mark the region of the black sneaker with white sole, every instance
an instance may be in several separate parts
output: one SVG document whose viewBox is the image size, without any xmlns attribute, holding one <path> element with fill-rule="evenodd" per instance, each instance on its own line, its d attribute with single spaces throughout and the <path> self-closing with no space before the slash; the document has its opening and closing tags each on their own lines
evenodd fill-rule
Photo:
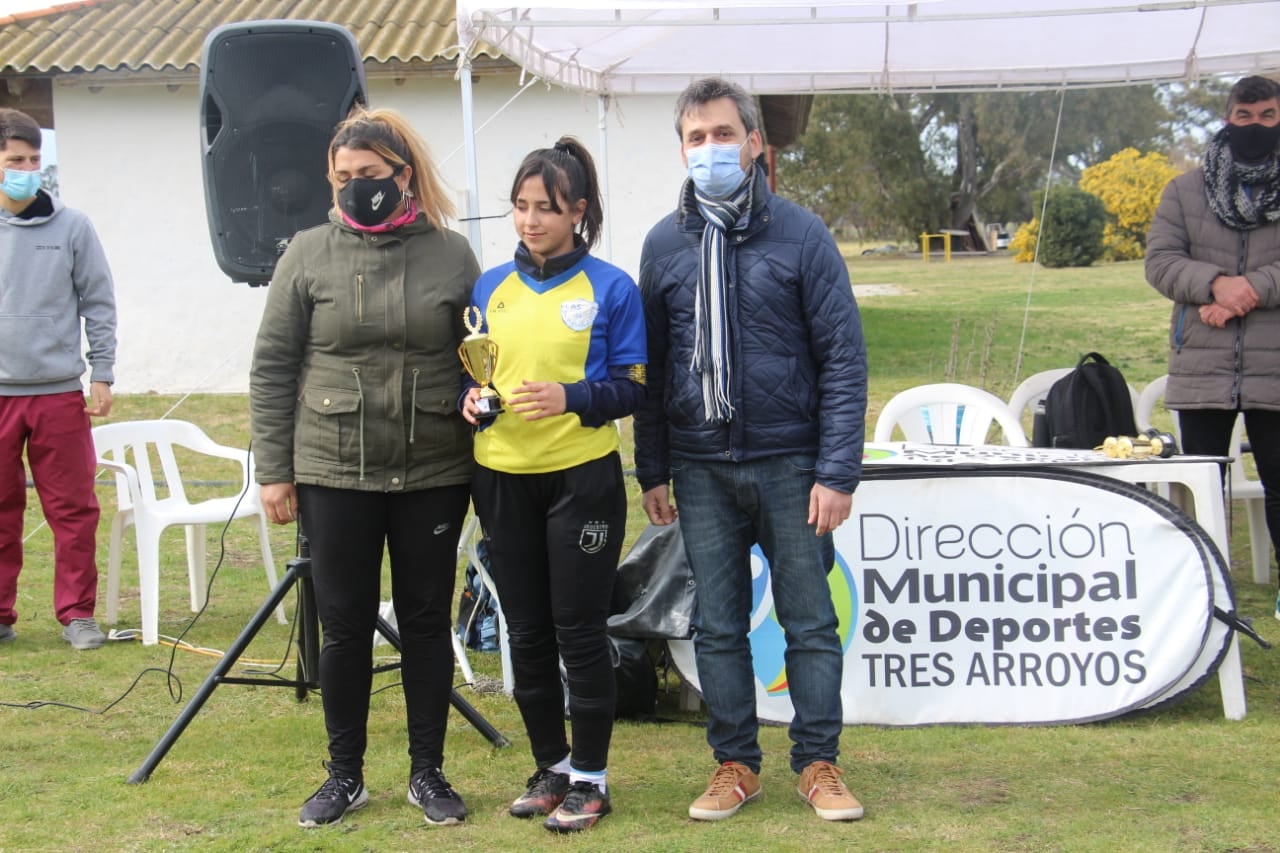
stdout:
<svg viewBox="0 0 1280 853">
<path fill-rule="evenodd" d="M 303 827 L 315 827 L 339 822 L 347 813 L 365 806 L 368 801 L 368 793 L 360 778 L 345 777 L 336 773 L 326 764 L 330 771 L 330 776 L 320 788 L 304 803 L 299 816 L 299 825 Z"/>
<path fill-rule="evenodd" d="M 423 809 L 425 822 L 432 825 L 455 825 L 466 821 L 467 809 L 462 799 L 450 785 L 439 768 L 428 768 L 413 775 L 409 784 L 408 801 Z"/>
</svg>

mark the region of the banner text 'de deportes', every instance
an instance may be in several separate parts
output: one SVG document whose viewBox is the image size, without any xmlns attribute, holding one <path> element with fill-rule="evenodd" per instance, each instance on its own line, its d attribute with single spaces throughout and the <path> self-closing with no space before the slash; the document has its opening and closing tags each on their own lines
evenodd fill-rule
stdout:
<svg viewBox="0 0 1280 853">
<path fill-rule="evenodd" d="M 1139 488 L 1097 475 L 1045 472 L 896 472 L 864 481 L 855 497 L 852 517 L 835 532 L 836 563 L 828 579 L 836 607 L 844 659 L 843 701 L 845 722 L 896 725 L 951 723 L 1067 723 L 1107 718 L 1161 700 L 1198 663 L 1210 632 L 1219 556 L 1206 545 L 1208 537 L 1185 515 Z M 760 718 L 785 722 L 792 718 L 782 630 L 773 607 L 767 560 L 758 547 L 753 553 L 754 587 L 751 638 Z M 692 642 L 671 642 L 676 665 L 697 687 Z"/>
</svg>

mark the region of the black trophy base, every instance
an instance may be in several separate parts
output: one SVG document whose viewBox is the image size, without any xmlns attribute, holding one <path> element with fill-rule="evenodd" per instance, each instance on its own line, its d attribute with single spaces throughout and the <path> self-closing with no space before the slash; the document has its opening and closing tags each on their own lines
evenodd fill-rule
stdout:
<svg viewBox="0 0 1280 853">
<path fill-rule="evenodd" d="M 496 393 L 491 393 L 487 395 L 483 393 L 475 400 L 475 405 L 476 409 L 475 416 L 479 421 L 487 421 L 497 417 L 503 411 L 501 399 Z"/>
</svg>

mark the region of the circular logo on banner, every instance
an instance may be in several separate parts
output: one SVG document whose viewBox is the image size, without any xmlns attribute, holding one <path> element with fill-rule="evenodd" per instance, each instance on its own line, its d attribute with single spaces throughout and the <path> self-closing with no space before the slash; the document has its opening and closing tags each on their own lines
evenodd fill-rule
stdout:
<svg viewBox="0 0 1280 853">
<path fill-rule="evenodd" d="M 789 694 L 785 660 L 785 637 L 774 608 L 771 579 L 767 560 L 758 544 L 751 551 L 752 593 L 751 630 L 749 636 L 752 649 L 755 675 L 769 697 L 784 697 Z M 836 613 L 842 654 L 849 649 L 853 637 L 858 604 L 856 587 L 848 565 L 837 551 L 834 565 L 828 574 L 828 583 Z"/>
</svg>

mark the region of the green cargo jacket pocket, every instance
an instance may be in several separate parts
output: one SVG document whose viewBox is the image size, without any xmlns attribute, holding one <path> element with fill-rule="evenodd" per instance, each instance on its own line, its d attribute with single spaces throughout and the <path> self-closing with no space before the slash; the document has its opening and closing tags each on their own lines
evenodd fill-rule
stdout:
<svg viewBox="0 0 1280 853">
<path fill-rule="evenodd" d="M 357 392 L 316 387 L 304 389 L 301 396 L 302 403 L 295 431 L 295 447 L 298 455 L 307 459 L 339 467 L 358 467 L 360 459 L 360 414 L 361 398 Z"/>
<path fill-rule="evenodd" d="M 413 457 L 421 459 L 438 459 L 471 452 L 471 428 L 458 413 L 457 404 L 461 391 L 460 386 L 427 388 L 416 391 L 414 402 L 415 409 L 412 429 Z"/>
</svg>

